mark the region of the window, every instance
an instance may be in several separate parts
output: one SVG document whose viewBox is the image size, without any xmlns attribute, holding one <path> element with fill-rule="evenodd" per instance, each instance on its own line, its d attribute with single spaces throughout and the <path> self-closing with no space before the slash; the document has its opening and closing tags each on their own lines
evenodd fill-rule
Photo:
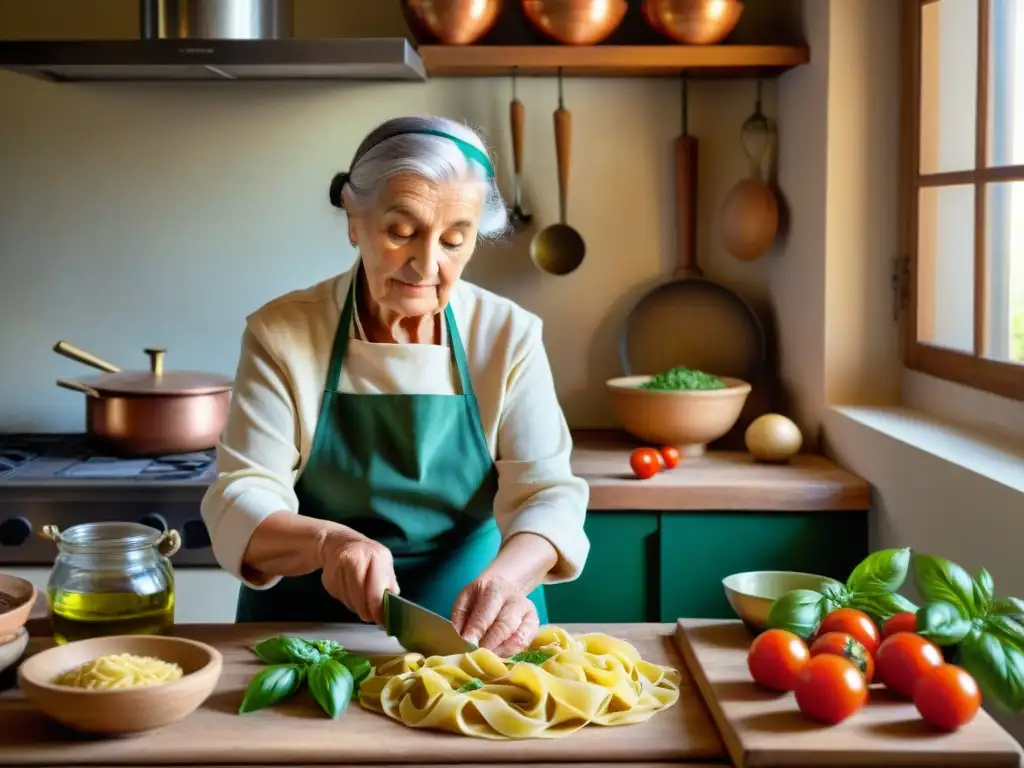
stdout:
<svg viewBox="0 0 1024 768">
<path fill-rule="evenodd" d="M 909 310 L 907 317 L 906 365 L 914 370 L 1024 401 L 1024 4 L 1017 0 L 905 0 L 907 47 L 904 150 L 906 155 L 904 236 L 910 263 Z"/>
</svg>

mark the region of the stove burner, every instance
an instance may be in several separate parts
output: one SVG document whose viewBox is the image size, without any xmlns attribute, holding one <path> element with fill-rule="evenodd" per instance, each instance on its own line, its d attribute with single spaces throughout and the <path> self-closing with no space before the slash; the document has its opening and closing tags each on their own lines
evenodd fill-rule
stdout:
<svg viewBox="0 0 1024 768">
<path fill-rule="evenodd" d="M 10 447 L 0 446 L 0 477 L 9 474 L 19 467 L 37 457 L 37 454 L 27 451 L 17 449 Z"/>
<path fill-rule="evenodd" d="M 211 470 L 216 458 L 214 450 L 154 457 L 121 457 L 105 453 L 103 447 L 91 442 L 85 434 L 0 434 L 0 479 L 9 479 L 24 483 L 29 475 L 32 479 L 58 481 L 70 479 L 142 482 L 152 481 L 165 482 L 197 480 Z"/>
<path fill-rule="evenodd" d="M 196 453 L 152 458 L 123 458 L 104 456 L 91 456 L 69 466 L 56 474 L 61 477 L 86 478 L 134 478 L 140 480 L 166 480 L 189 479 L 202 473 L 214 459 L 206 454 Z"/>
</svg>

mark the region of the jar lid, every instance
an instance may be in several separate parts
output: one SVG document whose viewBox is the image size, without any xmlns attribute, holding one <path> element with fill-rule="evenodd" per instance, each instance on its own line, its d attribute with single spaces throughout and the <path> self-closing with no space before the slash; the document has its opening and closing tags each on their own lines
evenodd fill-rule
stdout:
<svg viewBox="0 0 1024 768">
<path fill-rule="evenodd" d="M 177 532 L 172 530 L 163 532 L 144 524 L 127 522 L 100 522 L 79 524 L 62 531 L 52 525 L 44 526 L 42 530 L 43 536 L 52 540 L 60 545 L 96 553 L 122 552 L 157 547 L 167 556 L 177 551 L 180 541 Z"/>
</svg>

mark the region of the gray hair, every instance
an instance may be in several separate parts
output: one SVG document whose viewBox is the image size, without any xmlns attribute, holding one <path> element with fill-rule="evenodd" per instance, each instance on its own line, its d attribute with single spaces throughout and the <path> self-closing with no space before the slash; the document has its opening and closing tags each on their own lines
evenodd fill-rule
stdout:
<svg viewBox="0 0 1024 768">
<path fill-rule="evenodd" d="M 490 153 L 479 133 L 466 125 L 453 120 L 437 117 L 404 117 L 392 119 L 378 126 L 360 144 L 348 173 L 338 174 L 331 186 L 331 203 L 343 208 L 342 188 L 347 188 L 349 198 L 357 208 L 364 210 L 373 205 L 388 179 L 403 173 L 414 173 L 435 182 L 469 180 L 485 184 L 486 190 L 478 227 L 479 235 L 484 238 L 497 238 L 506 232 L 509 223 L 506 204 L 494 178 L 477 162 L 470 159 L 456 143 L 444 137 L 416 132 L 429 131 L 448 133 L 478 149 L 493 163 Z"/>
</svg>

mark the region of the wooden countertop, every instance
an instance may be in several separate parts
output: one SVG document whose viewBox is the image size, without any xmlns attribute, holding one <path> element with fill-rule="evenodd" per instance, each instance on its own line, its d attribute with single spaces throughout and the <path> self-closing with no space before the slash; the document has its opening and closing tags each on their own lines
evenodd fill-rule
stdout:
<svg viewBox="0 0 1024 768">
<path fill-rule="evenodd" d="M 337 722 L 322 716 L 305 692 L 284 705 L 241 716 L 236 713 L 248 681 L 262 666 L 247 647 L 262 638 L 282 634 L 333 639 L 352 649 L 373 655 L 401 652 L 396 642 L 374 627 L 314 624 L 266 624 L 176 626 L 175 634 L 211 643 L 224 654 L 224 669 L 219 684 L 207 702 L 184 721 L 137 737 L 121 739 L 89 739 L 73 734 L 33 709 L 16 688 L 0 694 L 0 766 L 81 766 L 216 765 L 220 766 L 412 764 L 661 763 L 669 762 L 712 763 L 725 761 L 725 749 L 700 695 L 687 674 L 673 640 L 673 624 L 565 625 L 570 632 L 603 631 L 631 642 L 648 661 L 673 666 L 684 673 L 679 703 L 643 724 L 619 727 L 589 727 L 565 738 L 510 742 L 482 740 L 409 728 L 353 704 Z M 53 640 L 41 637 L 31 640 L 28 655 L 50 646 Z"/>
<path fill-rule="evenodd" d="M 867 510 L 870 505 L 870 488 L 867 482 L 844 470 L 820 455 L 801 454 L 785 465 L 757 464 L 747 452 L 711 452 L 700 458 L 683 460 L 678 467 L 646 480 L 637 479 L 630 470 L 629 455 L 640 444 L 624 433 L 612 431 L 575 431 L 572 466 L 575 473 L 590 485 L 590 510 L 655 510 L 676 512 L 730 510 L 795 512 L 800 511 L 846 511 Z"/>
</svg>

